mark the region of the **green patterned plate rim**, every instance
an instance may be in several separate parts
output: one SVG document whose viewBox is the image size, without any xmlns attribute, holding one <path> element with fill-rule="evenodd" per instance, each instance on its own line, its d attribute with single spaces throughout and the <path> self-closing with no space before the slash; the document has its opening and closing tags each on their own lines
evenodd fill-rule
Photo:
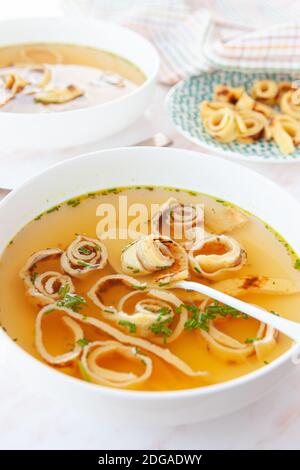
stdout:
<svg viewBox="0 0 300 470">
<path fill-rule="evenodd" d="M 177 131 L 191 141 L 197 144 L 203 148 L 214 150 L 218 153 L 245 161 L 251 161 L 269 163 L 291 163 L 296 161 L 300 161 L 300 146 L 295 149 L 294 153 L 287 156 L 283 155 L 275 143 L 260 140 L 252 144 L 243 144 L 236 142 L 227 144 L 219 142 L 214 139 L 205 131 L 199 115 L 199 105 L 202 100 L 212 100 L 215 85 L 222 83 L 232 87 L 243 86 L 249 93 L 254 80 L 267 79 L 278 81 L 292 81 L 296 78 L 293 74 L 285 73 L 260 73 L 256 72 L 252 73 L 236 72 L 221 70 L 220 71 L 206 72 L 189 78 L 180 82 L 171 89 L 166 98 L 166 107 L 171 120 Z"/>
</svg>

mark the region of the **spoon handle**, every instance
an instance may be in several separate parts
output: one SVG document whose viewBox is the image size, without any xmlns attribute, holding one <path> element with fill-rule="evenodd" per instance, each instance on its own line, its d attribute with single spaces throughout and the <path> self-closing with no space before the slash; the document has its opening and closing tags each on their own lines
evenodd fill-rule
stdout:
<svg viewBox="0 0 300 470">
<path fill-rule="evenodd" d="M 275 328 L 300 344 L 300 323 L 295 322 L 278 316 L 258 307 L 245 302 L 241 300 L 228 295 L 222 292 L 205 285 L 189 281 L 180 281 L 173 287 L 196 291 L 223 303 L 240 311 L 258 320 Z"/>
</svg>

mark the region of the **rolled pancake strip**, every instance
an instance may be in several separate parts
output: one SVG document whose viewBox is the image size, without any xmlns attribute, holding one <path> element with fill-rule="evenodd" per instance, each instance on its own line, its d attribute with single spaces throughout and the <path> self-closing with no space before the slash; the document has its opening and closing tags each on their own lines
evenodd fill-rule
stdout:
<svg viewBox="0 0 300 470">
<path fill-rule="evenodd" d="M 279 92 L 279 84 L 272 80 L 256 80 L 253 84 L 251 94 L 254 99 L 271 106 L 277 104 L 277 99 Z"/>
<path fill-rule="evenodd" d="M 184 374 L 192 377 L 195 376 L 208 376 L 208 371 L 194 371 L 183 361 L 178 357 L 172 353 L 169 349 L 158 346 L 144 339 L 127 335 L 108 324 L 98 319 L 77 313 L 68 308 L 56 305 L 55 310 L 63 312 L 73 319 L 84 324 L 90 325 L 114 338 L 116 340 L 124 344 L 129 344 L 139 348 L 141 348 L 157 356 Z M 41 337 L 41 323 L 43 316 L 49 312 L 49 305 L 41 309 L 37 316 L 36 323 L 36 334 L 37 348 Z"/>
<path fill-rule="evenodd" d="M 295 91 L 291 90 L 282 95 L 280 102 L 280 106 L 281 112 L 286 114 L 290 116 L 299 121 L 300 119 L 300 103 L 298 103 L 297 95 L 294 95 Z"/>
<path fill-rule="evenodd" d="M 225 102 L 217 101 L 209 101 L 205 100 L 200 103 L 199 110 L 201 119 L 203 120 L 207 117 L 212 116 L 213 112 L 218 111 L 222 109 L 226 109 L 231 108 L 229 109 L 234 109 L 234 105 Z"/>
<path fill-rule="evenodd" d="M 212 232 L 219 235 L 229 233 L 243 226 L 248 222 L 249 218 L 246 214 L 239 209 L 238 208 L 222 204 L 223 203 L 218 203 L 211 205 L 205 204 L 204 209 L 205 227 L 208 232 Z"/>
<path fill-rule="evenodd" d="M 276 111 L 271 107 L 261 102 L 256 101 L 250 96 L 245 92 L 244 92 L 237 103 L 236 104 L 236 110 L 239 111 L 251 110 L 257 112 L 261 114 L 266 118 L 268 119 L 275 115 Z"/>
<path fill-rule="evenodd" d="M 26 77 L 30 85 L 24 89 L 24 94 L 33 95 L 39 92 L 47 86 L 51 80 L 52 74 L 50 68 L 43 64 L 35 65 L 26 66 Z"/>
<path fill-rule="evenodd" d="M 243 363 L 251 355 L 256 354 L 259 360 L 264 360 L 268 353 L 274 348 L 278 334 L 277 330 L 262 323 L 260 323 L 256 336 L 251 344 L 246 344 L 240 342 L 216 328 L 212 319 L 209 323 L 209 331 L 199 330 L 200 335 L 204 338 L 209 348 L 216 356 L 227 362 Z"/>
<path fill-rule="evenodd" d="M 213 99 L 217 101 L 229 103 L 234 104 L 238 101 L 245 90 L 244 87 L 231 87 L 226 85 L 220 84 L 215 86 Z"/>
<path fill-rule="evenodd" d="M 142 275 L 153 274 L 153 281 L 159 285 L 167 284 L 187 278 L 189 274 L 187 253 L 180 244 L 165 236 L 151 234 L 143 236 L 124 249 L 121 258 L 122 271 L 127 274 Z"/>
<path fill-rule="evenodd" d="M 126 346 L 114 341 L 95 341 L 84 347 L 81 362 L 87 373 L 92 379 L 96 383 L 112 387 L 123 388 L 137 384 L 146 381 L 151 376 L 153 368 L 152 359 L 146 355 L 139 353 L 137 349 L 130 346 Z M 119 372 L 98 366 L 98 362 L 100 358 L 112 352 L 115 352 L 128 359 L 140 362 L 144 365 L 144 372 L 139 376 L 131 372 Z"/>
<path fill-rule="evenodd" d="M 300 144 L 300 122 L 294 118 L 288 115 L 281 114 L 277 114 L 272 120 L 268 128 L 271 136 L 279 147 L 281 152 L 285 155 L 291 154 L 295 150 L 295 146 Z"/>
<path fill-rule="evenodd" d="M 78 235 L 75 240 L 71 243 L 61 257 L 61 265 L 65 272 L 75 277 L 80 277 L 94 270 L 101 270 L 106 266 L 108 257 L 106 246 L 99 240 L 82 235 Z"/>
<path fill-rule="evenodd" d="M 243 143 L 251 144 L 258 140 L 263 136 L 265 129 L 268 124 L 268 120 L 260 113 L 252 110 L 242 110 L 237 113 L 237 117 L 238 135 L 237 140 Z"/>
<path fill-rule="evenodd" d="M 159 208 L 157 212 L 153 217 L 151 223 L 152 232 L 157 235 L 165 235 L 177 241 L 186 249 L 188 249 L 195 243 L 196 239 L 201 237 L 203 234 L 204 213 L 202 204 L 195 205 L 193 204 L 185 204 L 172 197 L 163 203 Z M 180 238 L 180 242 L 176 237 Z"/>
<path fill-rule="evenodd" d="M 207 234 L 205 238 L 194 246 L 189 252 L 189 258 L 190 264 L 194 272 L 199 275 L 212 280 L 220 279 L 224 273 L 241 269 L 246 262 L 247 258 L 245 251 L 241 247 L 239 243 L 234 238 L 224 235 Z"/>
<path fill-rule="evenodd" d="M 113 274 L 100 278 L 91 288 L 87 294 L 94 303 L 97 306 L 104 312 L 114 313 L 118 313 L 118 308 L 109 305 L 105 305 L 101 297 L 101 292 L 107 289 L 108 285 L 115 282 L 120 282 L 133 289 L 140 291 L 144 291 L 148 288 L 147 283 L 141 282 L 130 276 L 125 275 L 121 274 Z"/>
<path fill-rule="evenodd" d="M 159 320 L 163 321 L 167 319 L 174 320 L 176 315 L 177 323 L 172 333 L 167 339 L 168 344 L 173 341 L 183 332 L 185 322 L 187 319 L 187 310 L 183 308 L 181 314 L 175 314 L 177 308 L 181 307 L 182 301 L 172 293 L 158 289 L 149 289 L 145 283 L 141 283 L 132 277 L 124 275 L 110 275 L 102 278 L 89 290 L 88 295 L 91 299 L 101 310 L 101 315 L 106 319 L 119 325 L 122 330 L 128 331 L 126 325 L 131 324 L 136 327 L 133 333 L 138 336 L 147 337 L 151 337 L 151 340 L 158 343 L 163 343 L 165 338 L 154 335 L 151 329 L 152 325 Z M 101 291 L 107 290 L 109 282 L 119 281 L 134 289 L 120 298 L 117 307 L 105 305 L 101 297 Z M 135 299 L 133 298 L 142 295 L 145 297 L 135 302 L 133 313 L 126 313 L 126 303 Z M 161 312 L 165 312 L 164 316 Z M 122 325 L 124 321 L 127 323 Z"/>
<path fill-rule="evenodd" d="M 210 135 L 219 141 L 224 143 L 228 143 L 232 142 L 236 139 L 237 135 L 237 131 L 236 118 L 235 111 L 228 107 L 226 108 L 222 108 L 216 111 L 215 111 L 203 118 L 203 124 L 205 129 L 208 133 Z"/>
<path fill-rule="evenodd" d="M 234 297 L 240 297 L 249 293 L 252 294 L 285 295 L 292 295 L 300 292 L 300 283 L 289 279 L 274 278 L 266 276 L 248 275 L 243 277 L 224 280 L 213 284 L 214 288 Z"/>
<path fill-rule="evenodd" d="M 48 88 L 35 95 L 34 99 L 37 103 L 41 103 L 46 105 L 49 104 L 61 104 L 69 102 L 84 95 L 84 91 L 78 87 L 72 84 L 62 88 L 54 87 Z"/>
<path fill-rule="evenodd" d="M 18 93 L 22 92 L 27 85 L 29 85 L 29 82 L 18 74 L 12 72 L 1 76 L 0 87 L 0 107 L 3 106 L 11 100 L 15 98 Z"/>
<path fill-rule="evenodd" d="M 70 294 L 75 292 L 74 286 L 70 277 L 69 276 L 56 271 L 48 271 L 41 273 L 35 273 L 34 271 L 36 264 L 42 261 L 46 261 L 47 259 L 60 258 L 62 254 L 62 250 L 55 248 L 51 248 L 39 251 L 31 255 L 20 272 L 20 276 L 27 288 L 28 295 L 39 305 L 47 305 L 56 302 L 60 297 L 60 289 L 67 286 L 67 290 Z"/>
<path fill-rule="evenodd" d="M 45 314 L 49 314 L 50 307 L 48 305 L 41 310 L 37 316 L 35 324 L 35 342 L 36 348 L 38 352 L 45 361 L 53 365 L 61 365 L 69 362 L 77 358 L 81 354 L 82 348 L 78 343 L 78 341 L 83 339 L 84 337 L 83 331 L 76 321 L 69 316 L 63 316 L 62 321 L 72 330 L 74 337 L 74 343 L 73 347 L 71 351 L 63 354 L 54 356 L 49 353 L 44 344 L 43 337 L 42 322 Z M 57 307 L 56 310 L 62 310 Z"/>
<path fill-rule="evenodd" d="M 180 336 L 184 329 L 184 325 L 188 317 L 187 309 L 182 308 L 182 301 L 172 293 L 163 290 L 155 289 L 150 289 L 147 293 L 147 297 L 137 302 L 135 305 L 133 313 L 129 314 L 125 312 L 126 302 L 136 296 L 141 294 L 138 292 L 131 292 L 121 298 L 118 306 L 118 310 L 114 315 L 107 314 L 106 318 L 113 321 L 126 320 L 136 325 L 137 329 L 136 334 L 145 337 L 151 337 L 151 341 L 161 344 L 166 343 L 171 343 Z M 155 335 L 151 332 L 151 326 L 160 319 L 162 320 L 169 319 L 175 320 L 174 319 L 178 320 L 172 334 L 166 338 Z M 163 316 L 162 317 L 161 313 L 162 309 L 167 309 L 170 311 Z M 181 307 L 181 313 L 179 314 L 175 313 L 177 308 Z"/>
</svg>

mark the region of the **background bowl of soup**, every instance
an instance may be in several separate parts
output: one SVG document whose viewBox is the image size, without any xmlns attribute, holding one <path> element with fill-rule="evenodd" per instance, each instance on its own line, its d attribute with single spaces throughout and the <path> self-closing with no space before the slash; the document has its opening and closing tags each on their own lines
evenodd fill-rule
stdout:
<svg viewBox="0 0 300 470">
<path fill-rule="evenodd" d="M 100 415 L 99 419 L 123 420 L 137 423 L 184 424 L 217 417 L 250 404 L 284 379 L 293 367 L 292 358 L 295 347 L 287 338 L 281 335 L 271 360 L 260 364 L 249 358 L 235 369 L 214 360 L 206 359 L 206 352 L 192 340 L 174 344 L 172 351 L 189 363 L 194 368 L 213 368 L 215 379 L 208 384 L 181 380 L 175 369 L 169 368 L 162 362 L 154 363 L 155 380 L 146 387 L 137 389 L 115 389 L 90 383 L 71 376 L 69 370 L 55 370 L 40 361 L 32 348 L 34 325 L 37 310 L 28 310 L 24 287 L 17 273 L 33 249 L 65 245 L 65 237 L 72 238 L 76 229 L 94 237 L 97 221 L 96 208 L 99 201 L 109 202 L 121 195 L 116 189 L 135 185 L 130 202 L 141 202 L 173 195 L 193 201 L 199 192 L 206 202 L 209 194 L 214 196 L 216 205 L 229 201 L 255 215 L 255 221 L 240 233 L 249 256 L 250 270 L 254 264 L 258 275 L 271 275 L 292 278 L 299 283 L 299 271 L 294 270 L 294 264 L 283 238 L 299 253 L 300 249 L 299 235 L 300 219 L 291 215 L 299 213 L 299 205 L 280 188 L 260 175 L 234 163 L 186 150 L 147 148 L 121 148 L 87 154 L 52 167 L 26 183 L 3 200 L 0 205 L 1 234 L 0 239 L 1 261 L 0 272 L 1 284 L 0 319 L 5 330 L 0 329 L 1 373 L 5 377 L 5 368 L 13 368 L 19 380 L 23 380 L 38 393 L 48 393 L 56 400 L 69 402 L 72 396 L 72 406 Z M 261 296 L 254 299 L 267 308 L 279 309 L 280 314 L 299 321 L 299 306 L 300 298 L 299 294 L 283 297 Z M 270 231 L 261 220 L 278 230 L 282 238 Z M 87 198 L 79 203 L 77 196 L 87 194 Z M 109 189 L 97 197 L 96 192 L 105 188 Z M 93 273 L 94 280 L 102 274 Z M 61 204 L 68 199 L 66 207 Z"/>
<path fill-rule="evenodd" d="M 35 18 L 2 21 L 0 31 L 0 72 L 4 78 L 1 82 L 0 97 L 0 123 L 2 131 L 2 145 L 36 148 L 73 146 L 95 141 L 110 136 L 127 127 L 143 113 L 151 100 L 159 65 L 158 54 L 148 41 L 136 33 L 121 27 L 98 20 L 57 18 Z M 25 80 L 21 85 L 11 82 L 11 73 Z M 47 69 L 46 74 L 41 70 L 40 65 Z M 50 71 L 51 79 L 45 75 Z"/>
</svg>

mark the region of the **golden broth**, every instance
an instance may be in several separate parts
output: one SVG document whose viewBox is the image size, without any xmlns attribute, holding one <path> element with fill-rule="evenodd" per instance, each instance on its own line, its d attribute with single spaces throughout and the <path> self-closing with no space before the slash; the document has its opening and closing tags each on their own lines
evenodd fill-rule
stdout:
<svg viewBox="0 0 300 470">
<path fill-rule="evenodd" d="M 64 204 L 26 225 L 16 236 L 3 253 L 0 266 L 0 318 L 2 326 L 16 343 L 35 357 L 40 359 L 34 344 L 34 329 L 35 319 L 39 308 L 33 305 L 26 294 L 23 282 L 19 276 L 19 271 L 32 253 L 49 247 L 66 248 L 78 233 L 92 237 L 96 237 L 96 226 L 99 219 L 96 215 L 96 209 L 100 202 L 118 205 L 119 194 L 128 196 L 128 204 L 139 202 L 148 205 L 156 203 L 161 204 L 172 196 L 185 203 L 203 203 L 212 209 L 222 203 L 204 195 L 163 188 L 126 188 L 115 191 L 107 191 L 80 198 L 75 206 Z M 185 330 L 178 339 L 166 346 L 195 370 L 206 370 L 210 372 L 209 378 L 204 380 L 200 377 L 188 377 L 153 354 L 148 354 L 153 360 L 153 374 L 147 381 L 133 388 L 152 391 L 185 389 L 204 386 L 208 383 L 217 383 L 229 380 L 263 367 L 289 349 L 291 341 L 280 333 L 275 347 L 264 362 L 260 362 L 256 356 L 249 356 L 243 364 L 225 363 L 208 350 L 204 341 L 196 332 Z M 283 243 L 260 221 L 250 215 L 249 222 L 244 226 L 234 231 L 231 235 L 239 241 L 248 254 L 247 264 L 239 271 L 231 273 L 230 277 L 252 274 L 284 278 L 300 282 L 300 272 L 294 268 L 294 257 Z M 46 347 L 51 354 L 60 354 L 68 350 L 73 340 L 70 330 L 61 322 L 59 312 L 47 315 L 43 328 Z M 274 311 L 285 317 L 299 321 L 300 294 L 271 296 L 248 294 L 245 300 Z M 255 338 L 258 322 L 252 319 L 231 318 L 218 321 L 218 328 L 242 342 L 247 338 Z M 108 264 L 102 271 L 95 271 L 82 278 L 73 280 L 77 293 L 86 297 L 88 303 L 81 312 L 86 315 L 102 318 L 99 310 L 85 294 L 100 277 L 115 272 Z M 140 365 L 122 358 L 116 353 L 101 359 L 100 365 L 120 371 L 140 372 Z M 115 305 L 117 299 L 127 291 L 126 286 L 108 291 L 105 295 L 105 304 Z M 88 340 L 109 339 L 107 335 L 96 330 L 92 327 L 83 325 L 84 335 Z M 84 378 L 75 360 L 74 364 L 56 368 L 57 370 L 75 377 Z M 58 262 L 53 260 L 43 264 L 43 269 L 58 269 Z M 124 240 L 114 241 L 119 253 L 124 245 Z M 176 292 L 187 304 L 190 295 Z M 192 276 L 193 280 L 200 282 L 201 278 Z M 110 240 L 107 244 L 109 250 Z"/>
<path fill-rule="evenodd" d="M 59 87 L 74 85 L 84 91 L 84 95 L 65 103 L 57 104 L 46 104 L 35 102 L 33 94 L 27 94 L 28 88 L 17 94 L 15 98 L 10 100 L 0 108 L 4 112 L 42 112 L 71 110 L 101 104 L 121 97 L 131 92 L 144 83 L 146 77 L 139 68 L 125 59 L 109 52 L 90 47 L 75 45 L 55 44 L 26 44 L 14 45 L 0 48 L 0 75 L 4 76 L 13 73 L 30 80 L 31 76 L 25 67 L 45 64 L 51 73 L 51 79 L 48 85 Z M 103 73 L 108 75 L 108 81 L 103 79 Z"/>
</svg>

